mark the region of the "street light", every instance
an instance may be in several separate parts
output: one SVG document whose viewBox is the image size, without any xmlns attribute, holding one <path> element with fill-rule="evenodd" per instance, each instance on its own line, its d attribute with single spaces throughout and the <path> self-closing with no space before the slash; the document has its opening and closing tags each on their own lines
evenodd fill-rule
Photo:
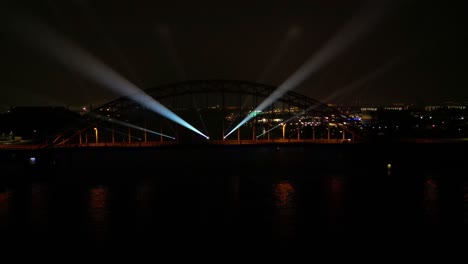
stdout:
<svg viewBox="0 0 468 264">
<path fill-rule="evenodd" d="M 95 141 L 97 145 L 98 141 L 98 131 L 97 127 L 94 127 L 96 141 Z"/>
<path fill-rule="evenodd" d="M 282 126 L 283 138 L 283 142 L 285 139 L 285 130 L 286 124 L 285 122 Z"/>
</svg>

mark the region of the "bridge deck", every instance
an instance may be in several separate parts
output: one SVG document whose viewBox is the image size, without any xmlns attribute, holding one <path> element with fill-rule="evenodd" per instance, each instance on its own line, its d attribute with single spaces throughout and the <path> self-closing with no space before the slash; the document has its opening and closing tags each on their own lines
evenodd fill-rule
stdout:
<svg viewBox="0 0 468 264">
<path fill-rule="evenodd" d="M 190 145 L 257 145 L 280 144 L 290 145 L 297 144 L 349 144 L 364 143 L 357 141 L 353 141 L 349 139 L 284 139 L 286 140 L 278 139 L 269 140 L 265 139 L 260 140 L 211 140 L 201 143 L 179 143 L 175 141 L 151 142 L 113 142 L 115 143 L 107 142 L 97 143 L 75 144 L 58 144 L 54 145 L 48 144 L 8 144 L 4 145 L 0 144 L 0 150 L 30 150 L 52 148 L 88 148 L 111 147 L 120 147 L 118 148 L 127 147 L 152 147 L 167 146 Z M 442 139 L 420 138 L 412 138 L 408 139 L 400 139 L 396 142 L 407 143 L 431 144 L 434 143 L 468 143 L 468 139 Z"/>
</svg>

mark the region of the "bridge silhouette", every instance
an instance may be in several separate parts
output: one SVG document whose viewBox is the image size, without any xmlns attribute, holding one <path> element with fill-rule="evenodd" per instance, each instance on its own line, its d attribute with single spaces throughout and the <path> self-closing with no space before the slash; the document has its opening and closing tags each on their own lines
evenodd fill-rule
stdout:
<svg viewBox="0 0 468 264">
<path fill-rule="evenodd" d="M 70 147 L 151 146 L 191 144 L 205 144 L 226 145 L 249 144 L 342 143 L 352 143 L 365 141 L 365 135 L 360 128 L 360 121 L 343 113 L 337 109 L 314 99 L 295 92 L 287 92 L 265 110 L 257 113 L 252 113 L 253 109 L 273 92 L 277 87 L 252 82 L 232 80 L 197 80 L 168 84 L 146 89 L 146 93 L 210 138 L 207 139 L 157 113 L 153 112 L 127 97 L 122 97 L 95 108 L 81 112 L 79 120 L 68 126 L 58 133 L 49 137 L 46 143 L 36 147 Z M 248 114 L 255 114 L 253 118 L 240 127 L 228 137 L 224 138 L 227 132 L 238 124 Z"/>
</svg>

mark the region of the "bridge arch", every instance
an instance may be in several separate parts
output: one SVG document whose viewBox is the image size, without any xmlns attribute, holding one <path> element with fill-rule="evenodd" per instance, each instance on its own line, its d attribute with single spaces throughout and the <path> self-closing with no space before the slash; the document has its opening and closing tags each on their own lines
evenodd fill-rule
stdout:
<svg viewBox="0 0 468 264">
<path fill-rule="evenodd" d="M 292 91 L 286 93 L 266 109 L 253 118 L 225 140 L 223 136 L 236 125 L 277 88 L 269 85 L 237 80 L 194 80 L 161 85 L 147 89 L 146 93 L 199 130 L 210 137 L 210 141 L 240 142 L 273 141 L 340 140 L 356 140 L 356 124 L 353 119 L 345 115 L 338 110 L 314 99 Z M 97 107 L 87 115 L 88 128 L 84 128 L 80 133 L 90 133 L 93 139 L 93 131 L 102 131 L 98 136 L 95 132 L 94 139 L 86 141 L 95 143 L 112 142 L 130 143 L 135 142 L 200 142 L 207 140 L 193 132 L 140 105 L 127 97 L 122 97 Z M 83 143 L 82 134 L 78 142 Z"/>
</svg>

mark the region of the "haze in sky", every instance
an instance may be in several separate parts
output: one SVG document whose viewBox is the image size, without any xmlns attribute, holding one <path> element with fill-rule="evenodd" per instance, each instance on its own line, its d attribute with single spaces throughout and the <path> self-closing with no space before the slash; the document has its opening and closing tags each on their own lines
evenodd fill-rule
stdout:
<svg viewBox="0 0 468 264">
<path fill-rule="evenodd" d="M 467 81 L 464 67 L 467 58 L 465 48 L 467 34 L 463 27 L 465 9 L 455 3 L 433 3 L 429 1 L 287 1 L 281 2 L 235 1 L 184 1 L 164 3 L 157 1 L 91 1 L 83 0 L 67 1 L 51 0 L 47 1 L 9 1 L 2 10 L 0 47 L 3 53 L 0 69 L 0 106 L 31 105 L 57 105 L 64 106 L 99 105 L 120 97 L 59 62 L 41 49 L 21 23 L 26 20 L 35 21 L 95 57 L 141 89 L 153 88 L 159 85 L 184 81 L 217 79 L 250 81 L 279 86 L 292 75 L 308 60 L 324 50 L 336 50 L 329 47 L 331 42 L 367 4 L 372 3 L 372 8 L 383 9 L 377 22 L 365 19 L 348 30 L 359 31 L 366 27 L 366 32 L 347 45 L 347 36 L 336 43 L 345 47 L 329 58 L 295 87 L 295 91 L 319 100 L 330 98 L 341 89 L 359 83 L 348 95 L 340 97 L 340 103 L 436 103 L 449 101 L 468 102 Z M 398 63 L 376 77 L 358 82 L 398 58 Z"/>
</svg>

